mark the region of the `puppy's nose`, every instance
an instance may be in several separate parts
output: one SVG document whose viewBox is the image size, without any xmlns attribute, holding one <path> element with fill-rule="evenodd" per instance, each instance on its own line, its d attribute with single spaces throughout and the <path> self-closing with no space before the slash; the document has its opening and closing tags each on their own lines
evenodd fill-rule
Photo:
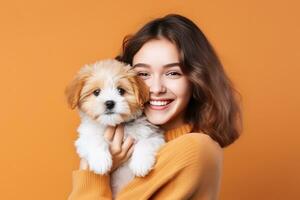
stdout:
<svg viewBox="0 0 300 200">
<path fill-rule="evenodd" d="M 115 102 L 111 100 L 109 100 L 105 102 L 105 104 L 107 108 L 107 109 L 111 109 L 114 108 Z"/>
</svg>

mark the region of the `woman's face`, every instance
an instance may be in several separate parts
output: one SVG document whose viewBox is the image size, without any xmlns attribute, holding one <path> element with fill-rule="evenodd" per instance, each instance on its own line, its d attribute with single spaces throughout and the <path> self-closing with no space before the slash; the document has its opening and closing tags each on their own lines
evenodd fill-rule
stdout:
<svg viewBox="0 0 300 200">
<path fill-rule="evenodd" d="M 176 45 L 165 39 L 154 39 L 156 40 L 151 40 L 144 44 L 141 49 L 137 52 L 133 58 L 133 66 L 139 77 L 142 78 L 149 88 L 150 90 L 150 101 L 145 106 L 145 113 L 149 121 L 154 124 L 159 125 L 163 128 L 168 130 L 169 129 L 175 128 L 183 124 L 184 113 L 191 96 L 191 85 L 187 77 L 183 74 L 179 65 L 179 53 Z"/>
</svg>

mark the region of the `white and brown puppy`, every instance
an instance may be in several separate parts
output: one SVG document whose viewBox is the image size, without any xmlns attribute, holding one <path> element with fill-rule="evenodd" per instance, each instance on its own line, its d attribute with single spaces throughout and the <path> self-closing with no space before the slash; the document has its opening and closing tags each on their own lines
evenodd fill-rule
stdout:
<svg viewBox="0 0 300 200">
<path fill-rule="evenodd" d="M 136 143 L 131 158 L 112 173 L 112 189 L 114 194 L 133 178 L 134 175 L 142 177 L 148 174 L 154 166 L 158 149 L 165 143 L 162 131 L 147 121 L 145 116 L 142 114 L 143 104 L 147 102 L 149 97 L 149 91 L 146 85 L 136 75 L 132 68 L 128 65 L 112 59 L 108 59 L 89 65 L 85 65 L 78 73 L 74 79 L 67 88 L 65 92 L 67 96 L 68 102 L 72 109 L 77 107 L 81 118 L 81 123 L 77 130 L 79 134 L 79 138 L 75 141 L 76 150 L 80 157 L 86 159 L 91 170 L 98 174 L 107 174 L 110 170 L 112 166 L 112 157 L 109 148 L 109 142 L 104 137 L 104 132 L 107 126 L 115 126 L 122 123 L 124 124 L 124 137 L 130 136 L 135 139 Z"/>
</svg>

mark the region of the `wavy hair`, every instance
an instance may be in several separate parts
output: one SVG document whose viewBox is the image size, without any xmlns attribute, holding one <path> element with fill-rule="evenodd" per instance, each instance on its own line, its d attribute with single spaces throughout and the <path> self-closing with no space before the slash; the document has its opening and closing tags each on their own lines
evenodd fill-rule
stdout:
<svg viewBox="0 0 300 200">
<path fill-rule="evenodd" d="M 177 14 L 170 14 L 160 18 L 154 19 L 146 24 L 137 32 L 133 35 L 124 36 L 122 49 L 122 53 L 115 58 L 118 60 L 127 63 L 131 65 L 134 56 L 145 43 L 153 39 L 166 38 L 177 46 L 180 54 L 180 66 L 182 71 L 188 78 L 192 85 L 192 96 L 187 107 L 185 114 L 185 121 L 193 125 L 193 132 L 201 132 L 208 135 L 217 142 L 222 148 L 227 146 L 234 142 L 240 135 L 242 131 L 242 115 L 240 107 L 240 102 L 241 96 L 239 92 L 234 89 L 233 84 L 226 74 L 218 56 L 212 46 L 198 26 L 188 18 Z"/>
</svg>

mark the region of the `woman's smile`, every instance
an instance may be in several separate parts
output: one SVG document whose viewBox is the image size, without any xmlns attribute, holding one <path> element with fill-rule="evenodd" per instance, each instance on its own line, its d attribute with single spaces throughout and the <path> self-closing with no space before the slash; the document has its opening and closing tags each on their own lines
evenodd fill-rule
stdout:
<svg viewBox="0 0 300 200">
<path fill-rule="evenodd" d="M 171 99 L 166 99 L 156 100 L 150 99 L 150 100 L 146 106 L 148 106 L 150 109 L 155 110 L 164 110 L 168 109 L 169 105 L 174 101 Z"/>
</svg>

